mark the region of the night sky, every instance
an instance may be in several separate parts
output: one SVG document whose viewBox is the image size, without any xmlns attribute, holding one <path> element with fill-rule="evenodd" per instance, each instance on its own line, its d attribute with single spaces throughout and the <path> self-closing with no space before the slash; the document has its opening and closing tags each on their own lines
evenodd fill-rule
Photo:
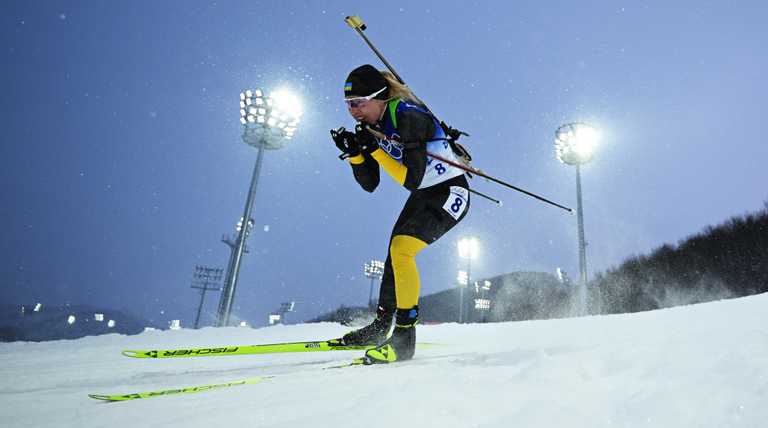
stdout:
<svg viewBox="0 0 768 428">
<path fill-rule="evenodd" d="M 340 306 L 366 304 L 369 282 L 361 273 L 365 260 L 385 257 L 390 230 L 408 194 L 385 175 L 373 195 L 359 188 L 329 137 L 328 129 L 353 125 L 342 99 L 347 72 L 364 62 L 385 68 L 342 18 L 357 13 L 368 23 L 367 33 L 412 88 L 440 118 L 472 135 L 462 142 L 471 150 L 476 168 L 575 209 L 575 170 L 554 157 L 554 131 L 563 123 L 583 120 L 598 128 L 603 138 L 595 158 L 582 170 L 589 276 L 667 243 L 675 243 L 707 226 L 761 207 L 768 198 L 768 144 L 763 126 L 768 96 L 768 6 L 766 2 L 638 1 L 536 2 L 400 2 L 276 1 L 272 2 L 100 1 L 4 1 L 0 6 L 2 162 L 0 220 L 5 227 L 0 240 L 0 303 L 84 304 L 126 310 L 161 324 L 177 317 L 190 326 L 200 295 L 189 287 L 195 264 L 226 268 L 230 249 L 220 241 L 241 216 L 256 152 L 240 141 L 239 93 L 246 88 L 291 87 L 303 100 L 305 114 L 296 136 L 283 150 L 267 152 L 256 197 L 255 224 L 238 287 L 235 317 L 260 326 L 283 301 L 297 301 L 293 322 L 316 316 Z M 471 269 L 475 278 L 521 270 L 553 272 L 559 267 L 578 278 L 576 216 L 481 179 L 472 180 L 473 187 L 505 201 L 501 208 L 476 197 L 467 220 L 418 256 L 423 295 L 455 286 L 458 237 L 473 235 L 480 240 L 480 256 Z M 208 323 L 219 296 L 210 292 L 206 306 Z"/>
</svg>

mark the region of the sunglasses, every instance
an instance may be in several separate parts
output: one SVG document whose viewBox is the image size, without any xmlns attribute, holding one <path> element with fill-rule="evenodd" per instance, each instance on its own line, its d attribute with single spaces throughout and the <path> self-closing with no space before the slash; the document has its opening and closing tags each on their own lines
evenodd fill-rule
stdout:
<svg viewBox="0 0 768 428">
<path fill-rule="evenodd" d="M 349 108 L 355 108 L 359 107 L 363 105 L 383 92 L 388 88 L 386 86 L 380 90 L 368 96 L 360 97 L 348 98 L 344 100 Z"/>
</svg>

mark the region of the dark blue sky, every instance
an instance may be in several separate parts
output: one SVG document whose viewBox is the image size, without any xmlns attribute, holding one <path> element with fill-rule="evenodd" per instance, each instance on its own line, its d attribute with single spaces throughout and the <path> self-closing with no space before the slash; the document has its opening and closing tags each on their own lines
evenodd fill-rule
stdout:
<svg viewBox="0 0 768 428">
<path fill-rule="evenodd" d="M 297 300 L 295 319 L 305 319 L 344 304 L 364 304 L 369 282 L 360 274 L 365 260 L 386 255 L 388 234 L 408 193 L 386 178 L 374 195 L 358 188 L 329 138 L 328 129 L 352 125 L 341 98 L 346 73 L 363 62 L 382 66 L 342 18 L 357 13 L 369 24 L 368 34 L 419 96 L 443 119 L 473 135 L 466 142 L 481 170 L 575 208 L 575 171 L 554 159 L 553 134 L 562 122 L 584 120 L 599 128 L 604 138 L 595 159 L 582 170 L 590 274 L 617 265 L 625 258 L 678 240 L 731 216 L 758 209 L 766 199 L 768 145 L 762 128 L 768 96 L 767 7 L 765 2 L 456 2 L 382 3 L 363 7 L 361 2 L 186 2 L 6 1 L 0 5 L 2 155 L 0 220 L 5 227 L 0 245 L 0 301 L 6 303 L 89 304 L 127 309 L 158 322 L 177 317 L 192 322 L 199 295 L 189 287 L 194 264 L 225 267 L 229 251 L 219 238 L 232 230 L 241 213 L 256 152 L 239 141 L 238 93 L 245 88 L 291 86 L 303 99 L 306 117 L 287 148 L 267 154 L 256 200 L 255 221 L 237 295 L 237 315 L 256 325 L 264 324 L 268 313 L 286 300 Z M 459 262 L 454 245 L 461 235 L 475 235 L 481 242 L 481 256 L 472 266 L 477 277 L 519 270 L 553 271 L 559 266 L 577 277 L 578 264 L 575 216 L 476 178 L 473 187 L 504 200 L 501 209 L 477 198 L 463 225 L 418 256 L 424 295 L 453 286 Z M 210 294 L 207 309 L 213 311 L 219 295 Z"/>
</svg>

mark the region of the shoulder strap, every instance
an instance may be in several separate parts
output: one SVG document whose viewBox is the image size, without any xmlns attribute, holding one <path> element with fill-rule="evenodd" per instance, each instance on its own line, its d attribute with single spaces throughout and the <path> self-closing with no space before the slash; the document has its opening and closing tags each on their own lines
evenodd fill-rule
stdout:
<svg viewBox="0 0 768 428">
<path fill-rule="evenodd" d="M 388 107 L 390 112 L 390 116 L 393 126 L 396 130 L 397 127 L 397 123 L 396 112 L 398 106 L 401 101 L 400 97 L 394 99 L 389 101 L 388 103 Z"/>
</svg>

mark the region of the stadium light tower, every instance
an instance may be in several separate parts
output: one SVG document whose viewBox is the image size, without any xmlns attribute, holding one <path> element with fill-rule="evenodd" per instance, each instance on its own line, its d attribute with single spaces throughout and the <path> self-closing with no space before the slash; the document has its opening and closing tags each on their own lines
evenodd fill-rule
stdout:
<svg viewBox="0 0 768 428">
<path fill-rule="evenodd" d="M 581 310 L 586 312 L 586 293 L 587 279 L 586 246 L 584 234 L 581 179 L 580 167 L 592 159 L 599 137 L 598 132 L 592 127 L 586 124 L 577 122 L 563 125 L 558 128 L 555 133 L 555 144 L 556 156 L 562 163 L 576 167 L 577 203 L 577 212 L 579 247 L 580 284 L 581 290 Z"/>
<path fill-rule="evenodd" d="M 371 279 L 369 293 L 368 305 L 369 309 L 373 309 L 373 303 L 372 296 L 374 283 L 376 279 L 381 279 L 383 275 L 385 262 L 378 260 L 372 260 L 364 263 L 364 274 L 366 277 Z"/>
<path fill-rule="evenodd" d="M 464 275 L 460 274 L 459 279 L 460 290 L 459 295 L 459 323 L 463 323 L 464 295 L 464 290 L 471 282 L 471 265 L 473 259 L 477 258 L 479 251 L 479 244 L 477 239 L 473 237 L 469 237 L 467 238 L 461 238 L 457 243 L 459 257 L 467 260 L 467 267 L 465 279 L 463 281 Z"/>
<path fill-rule="evenodd" d="M 206 266 L 196 265 L 193 275 L 193 280 L 191 288 L 199 289 L 201 294 L 194 325 L 194 329 L 198 329 L 199 325 L 200 317 L 204 303 L 206 293 L 209 291 L 219 291 L 222 289 L 218 286 L 224 270 L 220 268 L 211 268 Z"/>
<path fill-rule="evenodd" d="M 275 150 L 283 147 L 287 141 L 293 137 L 298 125 L 302 112 L 301 105 L 297 97 L 284 90 L 279 90 L 268 95 L 260 89 L 243 91 L 240 95 L 240 121 L 243 127 L 242 138 L 243 142 L 256 148 L 258 152 L 241 222 L 249 225 L 253 223 L 251 217 L 256 188 L 263 160 L 264 150 Z M 250 227 L 239 227 L 236 240 L 231 245 L 232 251 L 219 306 L 217 326 L 228 326 L 246 240 Z"/>
</svg>

